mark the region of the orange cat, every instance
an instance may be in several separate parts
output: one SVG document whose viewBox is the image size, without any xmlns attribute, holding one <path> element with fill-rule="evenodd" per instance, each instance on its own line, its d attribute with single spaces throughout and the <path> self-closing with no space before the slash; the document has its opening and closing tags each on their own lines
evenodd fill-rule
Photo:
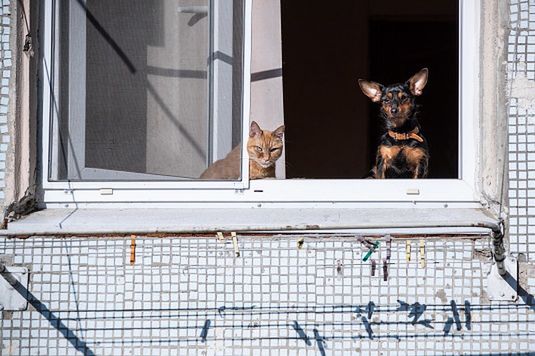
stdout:
<svg viewBox="0 0 535 356">
<path fill-rule="evenodd" d="M 249 138 L 247 144 L 247 150 L 249 157 L 249 179 L 275 178 L 275 162 L 280 158 L 283 148 L 284 124 L 273 131 L 262 130 L 254 120 L 250 125 Z M 240 165 L 241 147 L 237 146 L 224 158 L 215 162 L 206 169 L 199 178 L 203 179 L 238 179 L 240 175 Z"/>
</svg>

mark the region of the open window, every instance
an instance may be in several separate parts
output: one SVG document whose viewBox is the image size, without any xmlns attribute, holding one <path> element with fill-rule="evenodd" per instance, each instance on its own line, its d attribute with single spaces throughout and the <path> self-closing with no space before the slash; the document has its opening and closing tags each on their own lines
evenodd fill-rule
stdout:
<svg viewBox="0 0 535 356">
<path fill-rule="evenodd" d="M 48 13 L 49 47 L 44 60 L 46 80 L 51 84 L 49 111 L 44 114 L 49 126 L 49 162 L 47 182 L 75 182 L 196 181 L 209 164 L 221 158 L 242 141 L 244 14 L 243 1 L 213 0 L 194 1 L 182 0 L 119 0 L 110 2 L 102 0 L 49 1 L 45 6 Z M 243 186 L 246 182 L 233 182 L 231 187 Z"/>
<path fill-rule="evenodd" d="M 379 138 L 384 132 L 377 105 L 364 96 L 357 85 L 357 78 L 372 80 L 386 85 L 403 82 L 424 67 L 429 68 L 430 78 L 422 96 L 416 100 L 421 106 L 419 121 L 429 144 L 431 157 L 428 178 L 457 179 L 459 175 L 459 13 L 459 3 L 451 0 L 425 1 L 364 0 L 360 1 L 338 1 L 334 7 L 327 9 L 322 2 L 308 3 L 305 7 L 300 1 L 282 1 L 282 29 L 285 121 L 287 128 L 286 160 L 291 163 L 287 165 L 286 178 L 333 179 L 352 179 L 365 177 L 374 163 Z"/>
<path fill-rule="evenodd" d="M 429 4 L 419 1 L 342 1 L 327 12 L 324 5 L 281 0 L 284 106 L 286 178 L 249 180 L 247 151 L 245 145 L 249 131 L 251 39 L 253 31 L 268 32 L 280 29 L 256 27 L 252 21 L 250 0 L 159 1 L 45 0 L 43 76 L 48 84 L 43 87 L 43 183 L 45 203 L 50 206 L 75 202 L 89 205 L 112 202 L 161 203 L 240 203 L 257 206 L 268 203 L 423 204 L 443 207 L 445 203 L 478 206 L 479 198 L 475 188 L 477 166 L 479 2 L 475 0 L 439 1 Z M 419 102 L 423 106 L 421 123 L 431 144 L 430 179 L 362 180 L 372 165 L 380 129 L 376 110 L 358 89 L 357 79 L 361 77 L 389 84 L 405 80 L 422 67 L 430 67 L 430 79 L 426 92 Z M 241 146 L 241 174 L 238 180 L 198 180 L 199 175 L 213 162 L 224 157 L 236 146 Z"/>
</svg>

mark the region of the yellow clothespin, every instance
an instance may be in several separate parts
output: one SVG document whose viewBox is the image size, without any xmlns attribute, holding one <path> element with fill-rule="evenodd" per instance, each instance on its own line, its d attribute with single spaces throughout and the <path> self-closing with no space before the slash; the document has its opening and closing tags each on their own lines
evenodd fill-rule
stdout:
<svg viewBox="0 0 535 356">
<path fill-rule="evenodd" d="M 231 236 L 233 241 L 233 245 L 235 254 L 235 257 L 240 257 L 240 253 L 238 243 L 237 236 L 236 232 L 231 232 Z"/>
<path fill-rule="evenodd" d="M 406 242 L 406 261 L 409 262 L 410 262 L 411 258 L 411 243 L 408 239 Z"/>
<path fill-rule="evenodd" d="M 131 243 L 130 248 L 131 246 L 130 253 L 130 264 L 133 265 L 135 264 L 135 260 L 136 254 L 135 255 L 136 247 L 136 236 L 132 234 L 131 237 Z"/>
<path fill-rule="evenodd" d="M 420 247 L 419 256 L 419 264 L 420 268 L 424 268 L 426 267 L 425 250 L 425 240 L 421 239 L 419 243 L 419 249 Z"/>
</svg>

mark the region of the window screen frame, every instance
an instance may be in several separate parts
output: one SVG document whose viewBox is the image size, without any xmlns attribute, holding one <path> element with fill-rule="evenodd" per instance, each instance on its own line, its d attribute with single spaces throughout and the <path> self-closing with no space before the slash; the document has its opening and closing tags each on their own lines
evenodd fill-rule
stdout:
<svg viewBox="0 0 535 356">
<path fill-rule="evenodd" d="M 375 180 L 371 179 L 333 180 L 323 179 L 269 180 L 248 180 L 248 161 L 246 148 L 242 147 L 242 167 L 243 176 L 241 182 L 48 182 L 45 174 L 44 185 L 44 203 L 51 207 L 74 202 L 89 206 L 116 204 L 135 203 L 144 206 L 150 204 L 186 204 L 199 203 L 205 207 L 233 203 L 259 207 L 267 204 L 288 203 L 299 206 L 312 203 L 333 204 L 339 203 L 368 206 L 418 206 L 449 207 L 447 206 L 480 207 L 481 196 L 478 189 L 480 104 L 480 26 L 481 0 L 459 0 L 459 179 L 419 179 Z M 242 138 L 246 143 L 250 108 L 250 75 L 252 27 L 251 20 L 251 0 L 245 0 L 244 36 L 245 42 L 244 48 Z M 44 120 L 44 152 L 48 151 L 46 114 Z M 50 111 L 50 103 L 45 100 L 50 93 L 44 92 L 44 107 Z M 102 194 L 103 189 L 113 189 L 113 194 Z M 45 41 L 51 34 L 45 32 Z M 48 64 L 45 55 L 44 68 Z M 46 0 L 47 5 L 54 0 Z M 45 18 L 51 14 L 45 12 Z"/>
<path fill-rule="evenodd" d="M 122 189 L 153 189 L 157 188 L 174 189 L 243 189 L 249 186 L 248 164 L 242 159 L 241 175 L 240 179 L 230 181 L 208 181 L 191 179 L 183 180 L 173 180 L 163 176 L 161 180 L 143 180 L 143 176 L 158 176 L 154 174 L 132 173 L 126 172 L 125 176 L 139 177 L 139 179 L 128 181 L 112 180 L 114 181 L 98 180 L 98 171 L 113 171 L 101 169 L 85 168 L 91 177 L 91 181 L 66 180 L 58 181 L 50 178 L 49 174 L 52 163 L 52 156 L 58 156 L 58 145 L 50 138 L 58 135 L 59 121 L 56 98 L 61 94 L 59 83 L 60 79 L 59 74 L 60 57 L 59 48 L 55 44 L 59 36 L 60 27 L 56 21 L 60 16 L 57 1 L 53 0 L 44 0 L 42 5 L 43 15 L 42 24 L 43 52 L 41 70 L 43 80 L 42 91 L 42 187 L 44 191 L 59 189 L 101 189 L 102 187 Z M 210 146 L 208 162 L 216 160 L 219 151 L 231 146 L 231 140 L 226 140 L 222 143 L 213 137 L 218 126 L 222 126 L 221 121 L 229 120 L 221 112 L 228 109 L 228 96 L 218 91 L 220 87 L 228 87 L 228 83 L 220 83 L 229 78 L 228 65 L 216 58 L 210 58 L 211 63 L 209 73 L 210 81 L 209 86 L 210 110 L 209 137 Z M 241 101 L 243 121 L 248 122 L 250 100 L 250 85 L 246 78 L 250 78 L 250 61 L 244 60 L 250 57 L 250 38 L 243 38 L 243 73 L 241 98 L 236 99 Z M 225 24 L 210 16 L 210 40 L 213 54 L 221 49 L 222 43 L 218 30 Z M 245 27 L 251 24 L 245 20 L 251 16 L 246 14 L 251 11 L 249 0 L 244 3 L 244 33 L 251 33 Z M 225 0 L 209 0 L 210 12 L 220 6 L 218 3 Z M 84 137 L 84 127 L 75 127 L 75 137 Z M 77 40 L 81 41 L 85 39 L 85 30 L 76 31 Z M 248 132 L 242 125 L 241 130 L 241 141 L 247 140 Z M 246 154 L 246 147 L 242 145 L 242 156 Z M 121 176 L 121 171 L 117 171 L 117 175 Z M 81 23 L 85 27 L 85 20 Z"/>
<path fill-rule="evenodd" d="M 67 67 L 70 78 L 72 73 L 76 75 L 76 80 L 69 80 L 66 90 L 76 103 L 73 105 L 70 99 L 65 103 L 69 128 L 68 133 L 69 143 L 65 149 L 68 153 L 67 157 L 68 163 L 65 168 L 68 179 L 50 179 L 53 180 L 102 181 L 110 180 L 119 181 L 123 180 L 136 181 L 176 181 L 183 178 L 179 176 L 159 175 L 155 173 L 142 173 L 100 168 L 87 167 L 85 163 L 86 149 L 86 83 L 87 73 L 86 66 L 87 20 L 84 8 L 73 1 L 69 5 L 67 10 L 69 14 L 67 22 L 62 28 L 68 28 L 69 36 L 69 47 L 60 51 L 68 51 L 68 64 L 63 66 Z M 208 131 L 207 140 L 209 146 L 205 164 L 210 164 L 219 159 L 223 158 L 232 148 L 232 120 L 233 98 L 219 93 L 232 92 L 233 80 L 232 76 L 233 66 L 232 62 L 222 60 L 215 55 L 221 53 L 231 56 L 233 51 L 233 38 L 227 34 L 232 34 L 232 24 L 225 20 L 232 16 L 233 3 L 221 0 L 207 0 L 208 6 L 191 6 L 179 7 L 178 11 L 193 16 L 204 13 L 208 15 L 208 31 L 210 31 L 210 58 L 208 64 L 207 88 L 206 92 L 209 103 L 208 114 L 206 118 Z M 54 139 L 61 133 L 53 133 L 52 138 L 52 145 L 57 147 L 58 143 Z M 59 169 L 55 165 L 49 173 L 50 177 Z M 184 177 L 183 180 L 190 181 L 196 179 Z M 58 157 L 50 162 L 57 162 L 62 159 Z M 61 46 L 61 41 L 56 41 Z"/>
</svg>

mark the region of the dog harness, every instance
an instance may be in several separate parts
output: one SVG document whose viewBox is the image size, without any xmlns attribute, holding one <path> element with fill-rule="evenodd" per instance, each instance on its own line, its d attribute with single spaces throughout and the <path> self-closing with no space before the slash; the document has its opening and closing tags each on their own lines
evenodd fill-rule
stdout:
<svg viewBox="0 0 535 356">
<path fill-rule="evenodd" d="M 422 137 L 418 135 L 419 131 L 418 127 L 417 127 L 408 133 L 397 133 L 390 130 L 388 131 L 388 135 L 394 139 L 398 141 L 413 139 L 421 143 L 424 141 Z"/>
</svg>

